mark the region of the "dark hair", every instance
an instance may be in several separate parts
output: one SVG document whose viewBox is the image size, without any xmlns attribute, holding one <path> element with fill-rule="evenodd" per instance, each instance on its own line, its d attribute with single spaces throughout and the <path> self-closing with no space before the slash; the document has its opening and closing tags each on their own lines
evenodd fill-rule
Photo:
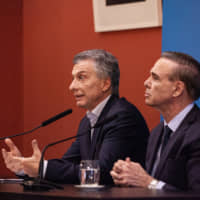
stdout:
<svg viewBox="0 0 200 200">
<path fill-rule="evenodd" d="M 166 58 L 175 62 L 179 65 L 178 66 L 169 77 L 169 80 L 179 80 L 183 82 L 184 82 L 185 86 L 189 96 L 194 100 L 198 99 L 200 95 L 200 63 L 190 55 L 179 52 L 178 52 L 167 51 L 162 53 L 161 58 Z"/>
<path fill-rule="evenodd" d="M 89 59 L 93 61 L 94 61 L 96 70 L 97 72 L 97 76 L 100 78 L 107 78 L 109 77 L 111 81 L 112 94 L 119 96 L 119 83 L 120 73 L 118 64 L 118 60 L 110 53 L 104 50 L 100 49 L 91 49 L 93 50 L 88 50 L 81 52 L 76 55 L 75 56 L 73 62 L 75 64 L 77 64 L 79 61 Z"/>
</svg>

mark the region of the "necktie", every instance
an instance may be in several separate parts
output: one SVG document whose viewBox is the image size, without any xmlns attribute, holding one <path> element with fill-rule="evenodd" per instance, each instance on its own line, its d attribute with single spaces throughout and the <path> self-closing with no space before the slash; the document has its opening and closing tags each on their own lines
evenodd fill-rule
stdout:
<svg viewBox="0 0 200 200">
<path fill-rule="evenodd" d="M 161 147 L 161 154 L 162 154 L 165 147 L 166 146 L 171 134 L 172 130 L 167 126 L 165 126 L 164 129 L 163 133 L 163 137 Z"/>
<path fill-rule="evenodd" d="M 91 112 L 89 112 L 88 111 L 87 116 L 90 122 L 90 126 L 91 135 L 90 133 L 91 139 L 92 140 L 93 135 L 94 131 L 93 127 L 92 129 L 91 126 L 92 128 L 95 124 L 97 120 L 97 118 L 95 114 Z"/>
</svg>

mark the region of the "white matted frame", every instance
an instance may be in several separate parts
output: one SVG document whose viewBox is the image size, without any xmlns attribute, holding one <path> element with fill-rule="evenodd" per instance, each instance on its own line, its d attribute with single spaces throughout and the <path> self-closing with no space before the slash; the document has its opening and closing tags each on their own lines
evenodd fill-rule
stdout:
<svg viewBox="0 0 200 200">
<path fill-rule="evenodd" d="M 106 6 L 106 0 L 93 0 L 93 8 L 94 18 L 95 32 L 113 31 L 120 30 L 130 29 L 143 28 L 161 26 L 162 24 L 162 0 L 147 0 L 139 2 L 119 4 L 116 5 Z"/>
</svg>

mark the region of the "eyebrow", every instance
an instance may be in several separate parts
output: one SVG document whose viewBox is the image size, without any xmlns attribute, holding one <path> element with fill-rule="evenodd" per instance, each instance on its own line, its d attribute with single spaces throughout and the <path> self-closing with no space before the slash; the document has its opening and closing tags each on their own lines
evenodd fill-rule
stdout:
<svg viewBox="0 0 200 200">
<path fill-rule="evenodd" d="M 151 75 L 156 78 L 160 79 L 160 76 L 157 74 L 153 72 L 151 72 Z"/>
<path fill-rule="evenodd" d="M 88 72 L 86 71 L 81 70 L 83 71 L 79 71 L 75 74 L 79 74 L 86 73 Z M 72 70 L 72 75 L 75 75 L 73 72 Z"/>
</svg>

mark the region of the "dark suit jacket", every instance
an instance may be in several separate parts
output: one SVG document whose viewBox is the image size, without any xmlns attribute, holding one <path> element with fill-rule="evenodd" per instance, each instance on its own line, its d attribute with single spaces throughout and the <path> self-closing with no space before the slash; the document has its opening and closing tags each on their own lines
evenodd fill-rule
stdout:
<svg viewBox="0 0 200 200">
<path fill-rule="evenodd" d="M 111 121 L 105 124 L 101 127 L 95 129 L 93 136 L 92 145 L 91 143 L 89 134 L 78 138 L 73 142 L 71 146 L 61 159 L 57 159 L 49 160 L 48 164 L 45 178 L 49 180 L 58 182 L 75 184 L 79 183 L 79 164 L 81 160 L 88 159 L 98 159 L 100 163 L 101 174 L 100 179 L 100 184 L 112 184 L 113 182 L 111 177 L 109 173 L 113 166 L 114 162 L 120 159 L 125 159 L 128 155 L 133 160 L 140 163 L 144 166 L 145 159 L 146 153 L 146 149 L 149 132 L 145 122 L 142 116 L 135 106 L 131 104 L 124 98 L 119 99 L 118 97 L 112 96 L 107 103 L 102 112 L 97 122 L 101 121 L 117 113 L 118 113 L 118 117 Z M 86 116 L 81 120 L 77 134 L 79 135 L 83 134 L 86 130 L 89 122 Z"/>
<path fill-rule="evenodd" d="M 173 189 L 196 190 L 200 190 L 200 110 L 195 106 L 187 115 L 183 121 L 180 125 L 176 132 L 174 132 L 163 152 L 159 164 L 155 173 L 155 178 L 163 181 L 167 183 L 164 188 L 167 189 Z M 163 127 L 163 122 L 161 122 L 152 132 L 150 135 L 147 151 L 146 166 L 148 172 L 151 173 L 155 158 L 157 152 L 162 131 Z"/>
</svg>

